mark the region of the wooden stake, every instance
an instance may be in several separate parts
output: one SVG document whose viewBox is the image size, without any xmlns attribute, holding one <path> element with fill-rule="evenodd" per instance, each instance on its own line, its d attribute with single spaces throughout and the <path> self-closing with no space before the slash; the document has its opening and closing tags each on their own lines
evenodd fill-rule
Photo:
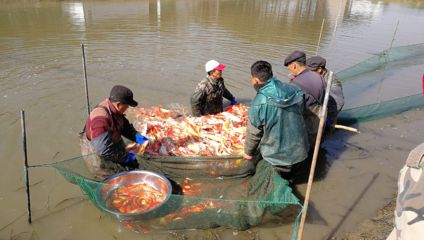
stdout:
<svg viewBox="0 0 424 240">
<path fill-rule="evenodd" d="M 392 47 L 397 33 L 398 27 L 400 21 L 398 20 L 396 25 L 394 33 L 392 38 L 392 42 L 391 40 L 389 51 Z"/>
<path fill-rule="evenodd" d="M 305 196 L 303 211 L 301 220 L 298 231 L 297 240 L 301 240 L 303 235 L 303 231 L 306 218 L 312 185 L 314 176 L 317 159 L 324 127 L 327 113 L 327 107 L 329 96 L 331 86 L 333 79 L 333 73 L 331 70 L 329 73 L 329 79 L 327 83 L 327 86 L 325 94 L 324 103 L 322 109 L 321 109 L 319 126 L 314 149 L 313 156 L 308 182 L 307 188 Z"/>
<path fill-rule="evenodd" d="M 89 100 L 88 87 L 87 77 L 86 68 L 85 52 L 84 48 L 84 44 L 81 44 L 82 52 L 82 54 L 83 70 L 85 85 L 86 101 L 88 116 L 89 116 L 91 111 L 90 108 Z"/>
<path fill-rule="evenodd" d="M 355 128 L 342 125 L 336 124 L 335 123 L 334 128 L 339 129 L 341 129 L 357 133 L 361 133 L 360 132 L 359 130 Z"/>
<path fill-rule="evenodd" d="M 31 206 L 30 197 L 29 178 L 28 170 L 29 166 L 28 165 L 27 151 L 26 136 L 25 117 L 25 113 L 24 110 L 21 110 L 21 118 L 22 138 L 23 143 L 24 163 L 24 169 L 25 177 L 26 193 L 27 203 L 28 223 L 31 224 L 32 222 Z"/>
<path fill-rule="evenodd" d="M 316 54 L 314 55 L 318 55 L 319 48 L 322 35 L 324 25 L 325 21 L 325 18 L 323 18 L 321 28 L 319 37 L 316 50 Z"/>
</svg>

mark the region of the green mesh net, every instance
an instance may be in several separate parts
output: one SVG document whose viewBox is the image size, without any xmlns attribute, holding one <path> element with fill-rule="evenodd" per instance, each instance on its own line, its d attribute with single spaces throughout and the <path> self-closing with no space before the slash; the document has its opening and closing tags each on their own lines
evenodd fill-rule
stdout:
<svg viewBox="0 0 424 240">
<path fill-rule="evenodd" d="M 383 51 L 370 58 L 363 61 L 355 65 L 337 73 L 337 77 L 338 76 L 342 82 L 355 81 L 358 77 L 362 77 L 362 75 L 367 73 L 376 71 L 381 70 L 388 64 L 400 65 L 407 64 L 409 65 L 411 63 L 415 65 L 424 64 L 424 44 L 417 44 L 404 46 L 394 47 Z"/>
<path fill-rule="evenodd" d="M 424 44 L 411 45 L 391 48 L 380 53 L 336 74 L 338 78 L 343 84 L 346 105 L 343 110 L 339 115 L 338 122 L 349 124 L 357 122 L 373 120 L 388 116 L 412 109 L 424 106 L 423 88 L 421 80 L 421 76 L 424 63 Z M 416 75 L 410 73 L 420 73 Z"/>
<path fill-rule="evenodd" d="M 114 214 L 109 211 L 104 211 L 106 207 L 105 200 L 98 191 L 106 187 L 104 182 L 95 180 L 95 177 L 86 169 L 83 157 L 49 164 L 54 168 L 70 182 L 79 186 L 94 204 L 106 213 L 118 219 L 126 226 L 133 230 L 144 233 L 160 230 L 205 229 L 221 226 L 239 230 L 244 230 L 262 223 L 266 220 L 266 216 L 280 213 L 285 210 L 288 206 L 292 206 L 291 211 L 295 209 L 292 238 L 296 239 L 297 226 L 302 208 L 298 199 L 294 195 L 286 180 L 282 179 L 266 161 L 259 161 L 256 165 L 256 170 L 253 175 L 245 176 L 245 172 L 237 178 L 238 173 L 230 177 L 214 177 L 214 175 L 207 175 L 195 174 L 188 179 L 186 175 L 194 170 L 183 168 L 179 170 L 173 169 L 170 175 L 166 174 L 169 168 L 160 168 L 156 161 L 145 159 L 138 159 L 146 169 L 152 169 L 165 175 L 172 183 L 173 191 L 166 203 L 154 211 L 147 214 L 137 214 L 129 216 Z M 198 165 L 199 169 L 205 169 L 206 164 L 211 169 L 218 159 L 208 162 Z M 236 166 L 239 159 L 235 158 L 222 160 Z M 224 167 L 214 168 L 217 172 Z M 188 191 L 184 191 L 187 186 L 191 186 Z M 253 170 L 253 164 L 249 170 Z"/>
<path fill-rule="evenodd" d="M 286 211 L 290 205 L 296 209 L 292 223 L 293 227 L 292 239 L 296 238 L 297 226 L 302 207 L 298 199 L 293 194 L 288 182 L 281 178 L 267 162 L 261 161 L 255 164 L 237 157 L 137 157 L 141 168 L 162 174 L 172 182 L 173 191 L 166 203 L 148 214 L 143 214 L 126 217 L 106 211 L 105 212 L 118 219 L 126 226 L 136 231 L 143 232 L 148 232 L 160 230 L 197 229 L 203 229 L 221 226 L 241 230 L 263 223 L 267 220 L 266 216 L 273 215 Z M 424 105 L 424 99 L 421 92 L 421 82 L 416 79 L 401 79 L 394 73 L 420 67 L 424 64 L 424 43 L 408 46 L 392 48 L 379 54 L 337 74 L 338 79 L 342 81 L 347 104 L 339 116 L 339 122 L 350 123 L 372 120 L 398 113 Z M 55 163 L 49 165 L 57 170 L 70 182 L 79 186 L 99 209 L 105 210 L 105 201 L 97 192 L 106 185 L 97 179 L 90 173 L 85 165 L 83 157 L 79 157 Z M 191 188 L 186 189 L 188 183 Z"/>
<path fill-rule="evenodd" d="M 340 113 L 338 117 L 338 121 L 342 123 L 348 124 L 379 119 L 385 117 L 403 112 L 412 109 L 416 108 L 420 108 L 424 106 L 424 98 L 422 94 L 418 94 L 414 95 L 391 100 L 389 101 L 380 102 L 373 104 L 366 105 L 345 110 Z"/>
<path fill-rule="evenodd" d="M 79 139 L 83 157 L 52 164 L 69 182 L 79 185 L 97 207 L 101 210 L 122 222 L 126 226 L 136 231 L 145 232 L 164 230 L 207 229 L 215 227 L 223 227 L 240 230 L 244 230 L 263 223 L 291 206 L 293 221 L 289 224 L 294 224 L 293 238 L 295 238 L 297 225 L 302 207 L 286 180 L 282 179 L 270 164 L 263 160 L 258 162 L 245 160 L 240 154 L 243 147 L 242 140 L 245 135 L 247 120 L 247 107 L 240 104 L 229 106 L 223 113 L 197 118 L 189 116 L 180 108 L 170 110 L 159 107 L 153 107 L 148 109 L 134 108 L 127 112 L 127 117 L 134 125 L 136 129 L 153 140 L 146 148 L 128 142 L 127 149 L 135 154 L 140 165 L 137 171 L 126 172 L 115 164 L 103 160 L 94 154 L 95 150 L 83 134 Z M 168 195 L 169 191 L 168 185 L 172 186 L 172 194 Z"/>
</svg>

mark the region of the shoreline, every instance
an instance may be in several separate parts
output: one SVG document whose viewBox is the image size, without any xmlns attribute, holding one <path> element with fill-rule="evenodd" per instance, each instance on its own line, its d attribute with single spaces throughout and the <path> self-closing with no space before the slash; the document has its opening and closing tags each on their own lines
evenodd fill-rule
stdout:
<svg viewBox="0 0 424 240">
<path fill-rule="evenodd" d="M 374 217 L 365 220 L 358 224 L 356 228 L 351 231 L 346 232 L 337 237 L 331 239 L 338 240 L 353 240 L 357 239 L 378 240 L 385 240 L 389 235 L 393 229 L 394 225 L 394 212 L 396 205 L 396 194 L 392 199 L 384 204 L 376 213 Z"/>
</svg>

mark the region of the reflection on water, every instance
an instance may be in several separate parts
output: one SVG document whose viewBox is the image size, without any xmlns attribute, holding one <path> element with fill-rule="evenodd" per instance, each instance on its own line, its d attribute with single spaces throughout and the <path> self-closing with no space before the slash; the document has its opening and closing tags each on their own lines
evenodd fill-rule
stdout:
<svg viewBox="0 0 424 240">
<path fill-rule="evenodd" d="M 274 73 L 285 82 L 288 71 L 283 66 L 283 60 L 291 51 L 301 49 L 311 56 L 317 52 L 326 58 L 329 69 L 339 72 L 392 46 L 410 45 L 424 42 L 424 28 L 417 27 L 423 24 L 422 1 L 322 0 L 183 0 L 39 1 L 2 1 L 0 6 L 0 134 L 0 159 L 5 162 L 2 168 L 9 174 L 0 174 L 0 187 L 2 196 L 17 188 L 20 183 L 21 166 L 16 163 L 21 161 L 19 141 L 19 111 L 24 107 L 30 120 L 29 149 L 32 163 L 45 163 L 79 155 L 79 148 L 75 137 L 80 130 L 85 117 L 85 104 L 80 43 L 86 44 L 87 68 L 91 105 L 95 105 L 108 94 L 111 87 L 118 83 L 130 86 L 141 105 L 165 105 L 169 103 L 180 103 L 187 106 L 192 92 L 200 79 L 204 77 L 204 63 L 213 58 L 228 65 L 224 73 L 227 87 L 243 102 L 249 103 L 255 93 L 249 84 L 250 65 L 260 58 L 272 62 Z M 394 63 L 386 70 L 367 75 L 371 78 L 388 78 L 390 82 L 381 87 L 390 94 L 412 91 L 405 82 L 417 82 L 422 70 L 422 57 L 417 57 L 418 61 L 410 60 Z M 344 205 L 337 201 L 337 195 L 344 191 L 333 182 L 329 182 L 336 193 L 329 193 L 335 204 Z M 79 213 L 72 216 L 70 221 L 84 217 L 91 220 L 98 211 L 93 209 L 91 214 Z M 0 199 L 10 209 L 20 209 L 16 199 Z M 52 182 L 51 176 L 33 172 L 33 177 Z M 337 168 L 337 161 L 331 167 L 329 174 L 339 171 L 348 175 L 343 168 Z M 13 212 L 7 212 L 7 217 L 0 219 L 0 225 L 4 227 L 6 219 L 15 217 Z M 338 219 L 337 214 L 329 215 L 322 215 L 331 223 Z M 330 232 L 329 226 L 321 226 L 315 233 Z M 38 189 L 42 203 L 47 190 Z M 67 190 L 71 187 L 64 181 L 58 188 Z M 9 238 L 1 230 L 0 238 Z M 348 177 L 347 184 L 355 185 Z M 354 101 L 356 96 L 350 96 L 349 101 Z M 323 30 L 321 35 L 321 25 L 325 18 Z M 395 29 L 399 21 L 398 29 L 395 35 Z M 322 39 L 317 47 L 320 34 Z M 54 195 L 62 197 L 62 193 Z"/>
<path fill-rule="evenodd" d="M 70 21 L 72 24 L 76 26 L 75 32 L 76 31 L 85 31 L 85 20 L 83 3 L 64 3 L 62 6 L 63 11 L 69 15 Z"/>
<path fill-rule="evenodd" d="M 157 7 L 157 22 L 160 23 L 161 8 L 160 1 L 161 0 L 157 0 L 156 9 Z"/>
<path fill-rule="evenodd" d="M 389 3 L 396 3 L 402 5 L 408 6 L 414 8 L 423 8 L 424 6 L 424 2 L 421 0 L 387 0 L 382 2 Z"/>
<path fill-rule="evenodd" d="M 392 42 L 396 46 L 424 41 L 424 30 L 410 27 L 420 19 L 420 13 L 381 1 L 353 0 L 331 1 L 301 0 L 287 1 L 275 0 L 257 1 L 253 0 L 243 1 L 198 1 L 146 0 L 142 1 L 129 1 L 39 2 L 7 3 L 0 8 L 0 42 L 2 67 L 1 75 L 9 77 L 8 81 L 1 80 L 4 87 L 1 91 L 15 89 L 28 97 L 27 91 L 18 86 L 32 84 L 36 90 L 41 82 L 59 87 L 65 83 L 61 79 L 73 79 L 66 82 L 74 87 L 79 87 L 78 77 L 81 73 L 79 45 L 83 42 L 87 45 L 88 71 L 90 82 L 99 92 L 104 92 L 116 81 L 138 86 L 137 91 L 149 91 L 143 94 L 148 105 L 158 104 L 157 94 L 165 96 L 159 100 L 160 105 L 172 101 L 188 104 L 187 98 L 196 82 L 203 77 L 203 64 L 212 57 L 230 65 L 224 75 L 229 86 L 239 91 L 240 98 L 248 99 L 252 93 L 247 80 L 250 64 L 259 59 L 269 60 L 274 66 L 274 71 L 282 80 L 286 80 L 287 70 L 282 65 L 282 61 L 291 51 L 301 49 L 311 56 L 317 52 L 327 58 L 329 68 L 337 72 L 363 60 L 390 47 Z M 148 78 L 168 83 L 172 89 L 160 87 Z M 32 98 L 41 97 L 32 92 Z M 394 34 L 398 22 L 398 33 Z M 324 27 L 321 35 L 323 19 Z M 398 17 L 392 17 L 399 12 Z"/>
<path fill-rule="evenodd" d="M 371 20 L 376 19 L 380 16 L 383 10 L 383 2 L 379 1 L 376 2 L 378 3 L 373 3 L 369 1 L 364 0 L 361 0 L 357 1 L 352 1 L 349 8 L 349 13 L 350 17 L 358 19 L 363 18 Z"/>
</svg>

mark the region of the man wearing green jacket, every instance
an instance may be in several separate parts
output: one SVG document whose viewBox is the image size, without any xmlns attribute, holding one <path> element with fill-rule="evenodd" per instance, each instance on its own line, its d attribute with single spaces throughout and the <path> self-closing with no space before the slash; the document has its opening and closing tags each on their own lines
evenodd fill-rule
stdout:
<svg viewBox="0 0 424 240">
<path fill-rule="evenodd" d="M 288 180 L 293 180 L 307 158 L 308 148 L 309 148 L 307 134 L 303 117 L 304 95 L 301 89 L 294 85 L 283 83 L 273 76 L 272 68 L 271 64 L 265 61 L 257 61 L 251 67 L 251 85 L 256 89 L 257 93 L 249 109 L 249 117 L 244 152 L 244 159 L 258 161 L 263 159 L 272 165 L 280 174 L 284 178 Z"/>
</svg>

